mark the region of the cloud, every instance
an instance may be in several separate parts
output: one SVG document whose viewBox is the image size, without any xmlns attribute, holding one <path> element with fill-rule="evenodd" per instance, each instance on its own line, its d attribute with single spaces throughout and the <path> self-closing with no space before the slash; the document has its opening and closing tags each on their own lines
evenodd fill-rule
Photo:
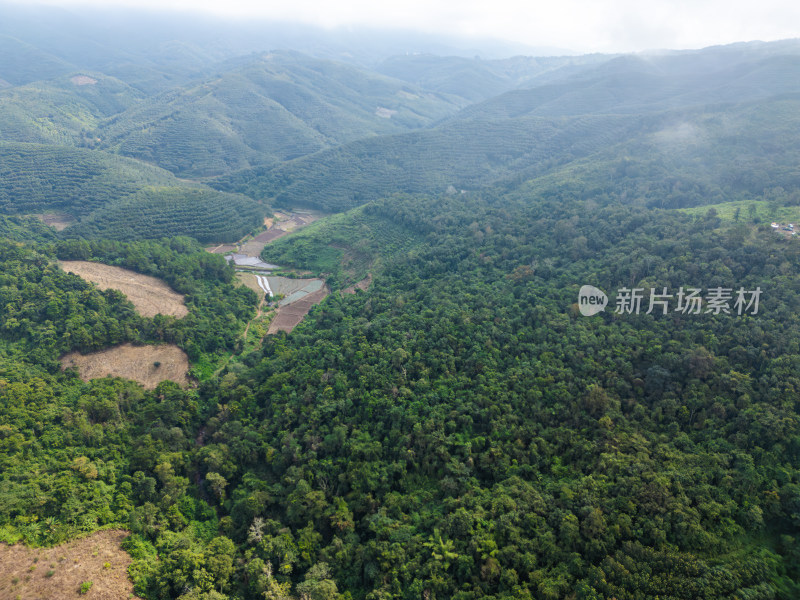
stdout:
<svg viewBox="0 0 800 600">
<path fill-rule="evenodd" d="M 65 6 L 82 4 L 205 12 L 234 18 L 255 17 L 294 21 L 328 27 L 363 26 L 411 29 L 427 32 L 499 38 L 535 46 L 569 47 L 581 51 L 628 51 L 658 48 L 697 48 L 710 45 L 758 39 L 769 40 L 797 37 L 800 20 L 800 4 L 793 0 L 700 0 L 562 0 L 556 1 L 482 0 L 407 0 L 391 2 L 376 2 L 372 0 L 340 0 L 334 3 L 318 0 L 293 0 L 289 2 L 265 0 L 44 0 L 49 3 Z"/>
</svg>

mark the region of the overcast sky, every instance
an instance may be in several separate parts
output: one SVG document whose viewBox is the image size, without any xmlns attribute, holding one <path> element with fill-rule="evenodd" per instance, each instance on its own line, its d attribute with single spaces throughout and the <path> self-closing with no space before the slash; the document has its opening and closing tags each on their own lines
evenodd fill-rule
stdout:
<svg viewBox="0 0 800 600">
<path fill-rule="evenodd" d="M 48 3 L 64 6 L 94 4 L 104 6 L 114 5 L 161 9 L 166 8 L 219 14 L 234 17 L 265 17 L 331 27 L 352 25 L 359 26 L 394 27 L 428 32 L 498 38 L 538 47 L 550 46 L 582 52 L 609 52 L 669 48 L 673 49 L 696 48 L 739 41 L 770 40 L 800 37 L 800 0 L 549 0 L 401 0 L 392 2 L 374 0 L 43 0 Z"/>
</svg>

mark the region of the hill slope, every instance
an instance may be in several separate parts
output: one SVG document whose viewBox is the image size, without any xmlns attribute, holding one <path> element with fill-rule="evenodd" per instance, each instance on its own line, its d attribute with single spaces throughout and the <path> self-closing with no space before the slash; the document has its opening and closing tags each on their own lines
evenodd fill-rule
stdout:
<svg viewBox="0 0 800 600">
<path fill-rule="evenodd" d="M 92 237 L 107 236 L 126 239 L 139 238 L 155 238 L 180 233 L 211 241 L 234 241 L 261 224 L 265 207 L 243 196 L 218 192 L 207 187 L 179 181 L 167 171 L 127 158 L 88 149 L 43 145 L 0 142 L 0 211 L 7 214 L 39 213 L 51 209 L 77 218 L 80 222 L 63 232 L 68 236 L 82 234 Z"/>
<path fill-rule="evenodd" d="M 0 140 L 22 142 L 93 147 L 100 143 L 98 128 L 105 119 L 131 107 L 143 98 L 142 94 L 121 81 L 102 74 L 85 71 L 72 73 L 50 81 L 33 83 L 0 91 Z"/>
<path fill-rule="evenodd" d="M 342 64 L 312 59 L 295 53 L 272 53 L 230 63 L 211 79 L 161 95 L 115 117 L 102 128 L 103 147 L 157 164 L 175 173 L 191 176 L 217 175 L 252 165 L 269 164 L 307 154 L 330 146 L 364 137 L 424 127 L 456 111 L 463 104 L 442 95 L 424 92 L 410 85 Z"/>
</svg>

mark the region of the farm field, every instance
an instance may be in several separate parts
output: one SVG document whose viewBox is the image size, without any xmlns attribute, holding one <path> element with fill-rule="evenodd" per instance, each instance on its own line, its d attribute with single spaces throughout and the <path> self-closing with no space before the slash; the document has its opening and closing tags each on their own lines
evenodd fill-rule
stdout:
<svg viewBox="0 0 800 600">
<path fill-rule="evenodd" d="M 132 558 L 119 546 L 129 533 L 122 530 L 104 530 L 76 540 L 50 548 L 32 548 L 19 544 L 12 545 L 0 544 L 0 600 L 23 600 L 85 598 L 89 600 L 115 600 L 133 598 L 133 585 L 126 572 Z M 84 595 L 80 594 L 81 584 L 92 582 L 91 589 Z"/>
<path fill-rule="evenodd" d="M 277 211 L 274 218 L 264 220 L 267 229 L 248 241 L 233 245 L 224 245 L 208 248 L 208 252 L 224 254 L 230 252 L 237 252 L 246 256 L 258 258 L 266 245 L 314 222 L 320 218 L 321 214 L 309 212 L 298 213 L 292 212 L 281 212 Z"/>
<path fill-rule="evenodd" d="M 267 293 L 266 286 L 272 294 L 285 296 L 279 302 L 269 328 L 266 334 L 273 334 L 279 331 L 291 332 L 302 320 L 314 305 L 319 303 L 328 295 L 329 291 L 322 279 L 298 279 L 276 276 L 267 276 L 250 273 L 238 272 L 237 276 L 240 282 L 260 294 Z"/>
<path fill-rule="evenodd" d="M 74 352 L 64 355 L 60 360 L 63 368 L 76 367 L 81 378 L 86 381 L 107 376 L 122 377 L 136 381 L 148 389 L 154 389 L 162 380 L 170 380 L 182 385 L 187 385 L 191 382 L 188 378 L 189 364 L 187 355 L 177 346 L 167 344 L 136 346 L 128 343 L 108 349 L 84 355 Z"/>
<path fill-rule="evenodd" d="M 128 297 L 139 313 L 146 317 L 153 317 L 157 314 L 181 318 L 189 314 L 184 302 L 184 297 L 173 290 L 162 280 L 118 267 L 93 262 L 81 261 L 59 261 L 61 268 L 97 285 L 101 289 L 115 289 L 120 291 Z"/>
<path fill-rule="evenodd" d="M 324 286 L 324 281 L 320 279 L 312 279 L 308 278 L 302 279 L 277 276 L 269 276 L 268 281 L 274 295 L 281 295 L 285 297 L 279 302 L 281 306 L 288 304 L 300 299 L 306 295 L 317 291 Z"/>
<path fill-rule="evenodd" d="M 269 334 L 273 334 L 279 331 L 291 332 L 303 319 L 314 306 L 322 301 L 329 293 L 328 287 L 324 287 L 314 292 L 307 294 L 300 299 L 284 305 L 279 306 L 267 332 Z"/>
</svg>

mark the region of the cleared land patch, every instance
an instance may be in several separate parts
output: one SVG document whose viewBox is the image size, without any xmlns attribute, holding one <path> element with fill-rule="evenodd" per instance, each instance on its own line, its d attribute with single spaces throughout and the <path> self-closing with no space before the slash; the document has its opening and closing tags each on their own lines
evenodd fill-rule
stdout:
<svg viewBox="0 0 800 600">
<path fill-rule="evenodd" d="M 224 254 L 230 252 L 237 252 L 238 246 L 234 244 L 223 244 L 206 248 L 206 251 L 217 254 Z"/>
<path fill-rule="evenodd" d="M 177 346 L 167 344 L 138 346 L 126 344 L 85 355 L 74 352 L 63 356 L 60 361 L 63 368 L 76 367 L 83 381 L 110 376 L 116 376 L 137 381 L 148 389 L 154 389 L 162 380 L 170 380 L 182 385 L 187 385 L 191 382 L 188 378 L 189 364 L 187 355 Z"/>
<path fill-rule="evenodd" d="M 12 599 L 27 600 L 40 599 L 85 598 L 89 600 L 115 600 L 133 598 L 133 585 L 128 576 L 127 570 L 131 562 L 130 556 L 121 549 L 120 544 L 129 534 L 124 530 L 106 530 L 51 548 L 30 548 L 20 544 L 12 545 L 0 544 L 0 600 Z M 93 582 L 86 595 L 80 595 L 79 590 L 84 582 Z"/>
<path fill-rule="evenodd" d="M 58 231 L 62 231 L 76 220 L 73 217 L 64 213 L 49 212 L 35 215 L 33 215 L 45 224 L 52 227 Z"/>
<path fill-rule="evenodd" d="M 247 272 L 237 272 L 236 276 L 240 283 L 248 287 L 254 291 L 261 296 L 265 293 L 258 283 L 257 279 L 255 274 Z"/>
<path fill-rule="evenodd" d="M 362 291 L 366 291 L 372 283 L 372 275 L 368 273 L 367 277 L 357 283 L 342 290 L 341 293 L 342 295 L 355 294 L 357 289 Z"/>
<path fill-rule="evenodd" d="M 84 75 L 77 75 L 70 78 L 70 81 L 74 84 L 78 86 L 89 85 L 93 85 L 97 84 L 97 80 L 91 77 Z"/>
<path fill-rule="evenodd" d="M 147 317 L 152 317 L 159 314 L 181 318 L 189 314 L 184 302 L 184 296 L 174 291 L 162 280 L 118 267 L 93 262 L 81 261 L 60 261 L 59 264 L 64 271 L 71 272 L 95 284 L 101 289 L 115 289 L 121 291 L 132 302 L 139 313 Z"/>
</svg>

